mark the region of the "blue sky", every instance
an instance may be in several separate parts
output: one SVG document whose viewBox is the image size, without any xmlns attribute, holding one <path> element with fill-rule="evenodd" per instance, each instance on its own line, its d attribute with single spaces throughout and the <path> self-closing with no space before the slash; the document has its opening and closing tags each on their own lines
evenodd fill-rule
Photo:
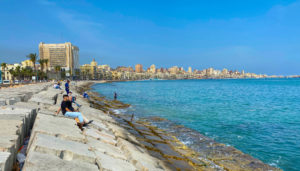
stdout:
<svg viewBox="0 0 300 171">
<path fill-rule="evenodd" d="M 226 68 L 258 73 L 291 75 L 300 73 L 300 1 L 288 0 L 214 0 L 207 1 L 201 0 L 163 0 L 125 0 L 100 0 L 94 1 L 74 0 L 70 1 L 38 0 L 25 1 L 7 0 L 0 0 L 0 62 L 4 61 L 8 63 L 19 62 L 29 53 L 34 52 L 38 53 L 38 42 L 52 43 L 71 42 L 80 48 L 80 64 L 89 63 L 94 57 L 99 64 L 108 64 L 114 67 L 121 65 L 126 66 L 133 66 L 138 63 L 144 64 L 144 69 L 154 63 L 159 67 L 169 67 L 175 65 L 200 69 L 211 67 L 218 69 Z"/>
</svg>

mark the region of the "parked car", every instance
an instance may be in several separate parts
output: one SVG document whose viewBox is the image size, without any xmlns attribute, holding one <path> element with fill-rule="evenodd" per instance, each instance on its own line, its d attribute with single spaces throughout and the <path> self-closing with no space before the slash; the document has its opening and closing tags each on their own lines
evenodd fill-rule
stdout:
<svg viewBox="0 0 300 171">
<path fill-rule="evenodd" d="M 15 84 L 19 84 L 20 83 L 19 80 L 15 80 L 14 83 Z"/>
<path fill-rule="evenodd" d="M 10 80 L 3 80 L 3 84 L 10 84 Z"/>
</svg>

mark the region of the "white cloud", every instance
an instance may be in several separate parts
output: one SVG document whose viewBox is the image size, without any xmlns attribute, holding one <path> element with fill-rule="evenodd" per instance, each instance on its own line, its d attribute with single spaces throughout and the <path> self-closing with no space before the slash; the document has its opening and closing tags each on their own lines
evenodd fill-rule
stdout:
<svg viewBox="0 0 300 171">
<path fill-rule="evenodd" d="M 75 34 L 79 36 L 83 39 L 93 41 L 97 40 L 97 36 L 99 36 L 102 25 L 101 23 L 90 20 L 88 16 L 78 13 L 72 12 L 68 12 L 60 10 L 57 12 L 57 16 L 59 20 L 63 23 L 66 28 Z"/>
</svg>

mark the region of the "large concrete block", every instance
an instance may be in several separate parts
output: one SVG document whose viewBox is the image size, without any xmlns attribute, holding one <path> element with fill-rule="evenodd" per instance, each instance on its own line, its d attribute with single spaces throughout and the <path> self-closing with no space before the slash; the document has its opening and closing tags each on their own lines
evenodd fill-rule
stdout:
<svg viewBox="0 0 300 171">
<path fill-rule="evenodd" d="M 99 170 L 97 166 L 98 165 L 77 161 L 72 161 L 64 160 L 59 157 L 53 155 L 45 154 L 37 152 L 30 152 L 32 153 L 28 154 L 23 169 L 25 171 L 59 171 L 97 171 Z"/>
<path fill-rule="evenodd" d="M 7 152 L 0 152 L 0 171 L 11 171 L 13 165 L 13 161 L 11 155 L 11 153 Z"/>
<path fill-rule="evenodd" d="M 17 108 L 22 108 L 36 110 L 36 111 L 40 109 L 42 107 L 37 104 L 32 102 L 18 102 L 13 105 Z"/>
<path fill-rule="evenodd" d="M 119 137 L 117 146 L 119 146 L 123 151 L 131 163 L 139 170 L 165 170 L 165 169 L 160 162 L 160 161 L 154 158 L 149 155 L 146 149 L 142 148 L 137 145 L 134 145 L 123 139 L 120 138 Z"/>
<path fill-rule="evenodd" d="M 9 152 L 11 152 L 13 155 L 19 147 L 20 147 L 23 142 L 23 139 L 25 131 L 23 125 L 23 121 L 13 120 L 0 120 L 1 129 L 0 130 L 0 151 Z"/>
<path fill-rule="evenodd" d="M 15 99 L 16 98 L 9 98 L 11 99 L 6 99 L 6 104 L 8 105 L 12 105 L 17 102 Z"/>
<path fill-rule="evenodd" d="M 95 163 L 95 159 L 96 159 L 94 152 L 92 151 L 91 150 L 87 144 L 85 144 L 73 141 L 61 139 L 60 138 L 49 135 L 41 134 L 36 134 L 35 138 L 34 138 L 30 148 L 31 148 L 28 153 L 30 153 L 34 151 L 47 154 L 55 155 L 62 158 L 62 159 L 70 161 L 75 160 L 83 162 L 91 163 Z"/>
<path fill-rule="evenodd" d="M 132 164 L 125 160 L 119 159 L 114 158 L 108 155 L 103 154 L 105 153 L 100 152 L 96 151 L 97 159 L 96 161 L 101 170 L 118 171 L 135 171 L 136 169 Z"/>
<path fill-rule="evenodd" d="M 6 100 L 4 99 L 0 99 L 0 106 L 2 106 L 6 105 Z"/>
<path fill-rule="evenodd" d="M 17 107 L 13 106 L 4 106 L 0 107 L 0 120 L 3 117 L 7 118 L 7 115 L 11 115 L 11 117 L 16 117 L 16 120 L 19 120 L 19 115 L 23 115 L 23 122 L 24 122 L 23 126 L 25 130 L 25 134 L 23 135 L 28 135 L 31 128 L 31 126 L 33 123 L 36 115 L 36 111 L 30 108 Z M 11 120 L 13 119 L 8 119 Z"/>
<path fill-rule="evenodd" d="M 109 132 L 110 130 L 109 129 L 103 122 L 99 121 L 94 121 L 92 125 L 90 126 L 99 130 L 104 130 Z"/>
<path fill-rule="evenodd" d="M 111 156 L 115 158 L 117 158 L 125 160 L 127 159 L 123 152 L 120 149 L 120 148 L 110 144 L 102 142 L 98 140 L 96 140 L 92 138 L 88 138 L 87 146 L 88 144 L 88 146 L 96 151 L 98 151 Z"/>
<path fill-rule="evenodd" d="M 86 135 L 93 138 L 100 140 L 100 141 L 114 145 L 117 143 L 115 139 L 115 136 L 111 134 L 109 134 L 105 132 L 96 130 L 97 129 L 87 129 L 84 131 L 85 135 Z"/>
<path fill-rule="evenodd" d="M 31 97 L 33 98 L 29 99 L 29 102 L 34 102 L 38 104 L 44 104 L 53 105 L 54 103 L 54 101 L 47 99 L 46 99 L 42 97 Z"/>
<path fill-rule="evenodd" d="M 38 114 L 35 121 L 32 131 L 31 138 L 30 137 L 29 147 L 31 144 L 32 140 L 37 133 L 41 133 L 45 134 L 52 135 L 68 140 L 76 141 L 85 143 L 85 137 L 80 130 L 76 125 L 76 123 L 74 119 L 72 119 L 56 116 L 44 114 Z"/>
</svg>

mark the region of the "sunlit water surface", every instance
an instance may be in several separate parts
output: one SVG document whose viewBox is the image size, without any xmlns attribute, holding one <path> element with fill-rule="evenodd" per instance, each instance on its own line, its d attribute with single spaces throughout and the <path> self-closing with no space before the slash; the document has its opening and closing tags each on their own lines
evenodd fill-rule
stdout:
<svg viewBox="0 0 300 171">
<path fill-rule="evenodd" d="M 134 112 L 136 116 L 143 117 L 158 116 L 169 120 L 174 123 L 179 124 L 199 132 L 221 143 L 230 145 L 267 163 L 281 168 L 285 170 L 300 170 L 300 79 L 248 79 L 244 80 L 192 80 L 150 81 L 117 82 L 101 84 L 96 84 L 93 88 L 102 95 L 112 98 L 114 92 L 118 92 L 118 100 L 128 103 L 132 105 L 129 112 Z M 185 144 L 198 143 L 185 141 Z"/>
</svg>

